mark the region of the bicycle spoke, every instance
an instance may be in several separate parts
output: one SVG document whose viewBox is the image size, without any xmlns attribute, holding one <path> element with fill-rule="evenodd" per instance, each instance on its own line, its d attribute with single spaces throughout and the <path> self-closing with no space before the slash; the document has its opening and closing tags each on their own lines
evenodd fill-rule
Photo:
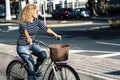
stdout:
<svg viewBox="0 0 120 80">
<path fill-rule="evenodd" d="M 25 68 L 22 64 L 18 62 L 13 62 L 15 63 L 12 63 L 8 71 L 8 80 L 27 80 L 27 72 Z"/>
<path fill-rule="evenodd" d="M 59 65 L 56 71 L 58 72 L 56 72 L 59 79 L 60 80 L 72 80 L 70 79 L 75 80 L 80 80 L 78 75 L 75 70 L 71 67 L 67 65 Z M 57 80 L 54 72 L 52 70 L 49 76 L 49 79 L 52 80 Z"/>
</svg>

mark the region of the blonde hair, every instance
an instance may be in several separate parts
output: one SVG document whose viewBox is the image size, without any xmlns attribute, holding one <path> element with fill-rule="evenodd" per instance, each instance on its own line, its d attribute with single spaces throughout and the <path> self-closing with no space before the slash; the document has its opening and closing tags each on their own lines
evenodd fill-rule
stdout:
<svg viewBox="0 0 120 80">
<path fill-rule="evenodd" d="M 21 12 L 19 16 L 19 23 L 28 22 L 29 22 L 33 15 L 35 10 L 37 10 L 37 6 L 34 4 L 27 4 Z"/>
</svg>

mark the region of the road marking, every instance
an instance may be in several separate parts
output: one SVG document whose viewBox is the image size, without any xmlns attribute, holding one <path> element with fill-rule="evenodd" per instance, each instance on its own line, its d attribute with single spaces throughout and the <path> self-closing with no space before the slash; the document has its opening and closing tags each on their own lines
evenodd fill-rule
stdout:
<svg viewBox="0 0 120 80">
<path fill-rule="evenodd" d="M 112 57 L 116 56 L 120 56 L 120 52 L 116 52 L 111 54 L 106 54 L 93 56 L 94 57 L 101 58 Z"/>
<path fill-rule="evenodd" d="M 105 53 L 105 54 L 109 53 L 113 54 L 111 53 L 115 53 L 117 52 L 109 51 L 104 51 L 92 50 L 70 50 L 70 53 L 75 53 L 84 52 L 97 53 Z"/>
<path fill-rule="evenodd" d="M 8 26 L 8 31 L 18 30 L 19 28 L 20 27 L 14 26 Z"/>
<path fill-rule="evenodd" d="M 102 55 L 96 55 L 92 57 L 102 58 L 109 57 L 120 56 L 120 52 L 108 51 L 103 51 L 91 50 L 70 50 L 69 54 L 70 53 L 79 53 L 84 52 L 97 53 L 102 53 Z"/>
<path fill-rule="evenodd" d="M 116 46 L 120 46 L 120 44 L 113 43 L 103 42 L 95 42 L 99 44 L 111 45 Z"/>
<path fill-rule="evenodd" d="M 0 23 L 0 26 L 6 26 L 13 25 L 17 25 L 19 24 L 9 23 Z"/>
</svg>

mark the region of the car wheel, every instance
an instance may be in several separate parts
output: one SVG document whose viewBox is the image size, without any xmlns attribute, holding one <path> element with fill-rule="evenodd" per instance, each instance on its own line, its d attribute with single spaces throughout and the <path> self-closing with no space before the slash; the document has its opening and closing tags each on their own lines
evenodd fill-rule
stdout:
<svg viewBox="0 0 120 80">
<path fill-rule="evenodd" d="M 71 17 L 69 16 L 66 18 L 71 19 Z"/>
<path fill-rule="evenodd" d="M 80 19 L 80 16 L 78 14 L 77 19 Z"/>
<path fill-rule="evenodd" d="M 64 16 L 60 16 L 60 19 L 64 19 Z"/>
</svg>

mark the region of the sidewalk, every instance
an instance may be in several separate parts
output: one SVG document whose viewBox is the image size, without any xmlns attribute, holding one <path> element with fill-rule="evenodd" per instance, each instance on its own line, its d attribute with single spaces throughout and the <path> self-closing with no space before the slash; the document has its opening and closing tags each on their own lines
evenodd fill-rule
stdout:
<svg viewBox="0 0 120 80">
<path fill-rule="evenodd" d="M 89 56 L 82 55 L 76 54 L 71 54 L 73 53 L 69 54 L 69 58 L 68 63 L 72 66 L 73 66 L 76 71 L 78 72 L 79 76 L 82 76 L 79 74 L 82 74 L 98 78 L 98 80 L 120 80 L 120 60 L 113 59 L 103 58 L 97 58 Z M 0 52 L 1 53 L 7 54 L 10 55 L 17 56 L 16 50 L 16 46 L 14 45 L 0 44 L 0 49 L 2 49 Z"/>
<path fill-rule="evenodd" d="M 76 68 L 75 69 L 79 72 L 78 73 L 84 74 L 90 76 L 96 77 L 100 79 L 101 80 L 120 80 L 120 60 L 115 59 L 101 58 L 97 58 L 89 56 L 82 55 L 76 54 L 70 54 L 70 58 L 69 61 L 72 66 Z"/>
</svg>

